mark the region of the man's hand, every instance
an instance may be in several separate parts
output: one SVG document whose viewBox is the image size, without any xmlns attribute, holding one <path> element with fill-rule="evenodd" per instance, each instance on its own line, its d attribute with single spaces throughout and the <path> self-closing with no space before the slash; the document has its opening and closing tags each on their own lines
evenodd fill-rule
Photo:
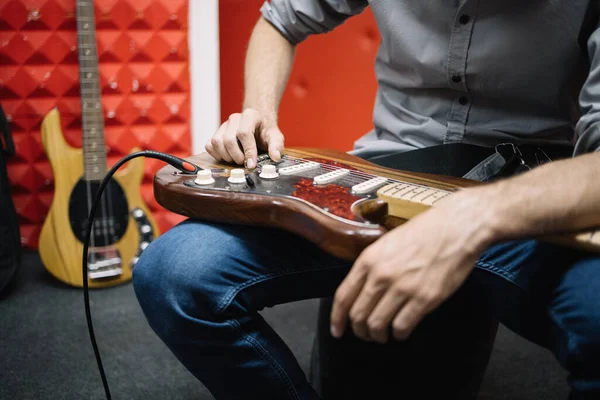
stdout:
<svg viewBox="0 0 600 400">
<path fill-rule="evenodd" d="M 363 251 L 336 292 L 331 317 L 332 336 L 341 337 L 349 321 L 355 334 L 364 339 L 383 343 L 387 341 L 391 324 L 394 337 L 399 340 L 407 338 L 423 317 L 434 309 L 458 289 L 473 268 L 479 255 L 490 243 L 491 234 L 485 224 L 487 213 L 482 206 L 485 202 L 478 190 L 468 189 L 451 196 L 436 206 L 387 233 Z"/>
<path fill-rule="evenodd" d="M 248 108 L 241 113 L 232 114 L 227 121 L 223 123 L 212 138 L 206 145 L 206 151 L 218 161 L 222 160 L 239 164 L 245 164 L 249 168 L 255 168 L 257 163 L 258 147 L 268 150 L 269 156 L 276 161 L 280 160 L 284 145 L 284 138 L 276 123 L 268 119 L 255 109 Z"/>
</svg>

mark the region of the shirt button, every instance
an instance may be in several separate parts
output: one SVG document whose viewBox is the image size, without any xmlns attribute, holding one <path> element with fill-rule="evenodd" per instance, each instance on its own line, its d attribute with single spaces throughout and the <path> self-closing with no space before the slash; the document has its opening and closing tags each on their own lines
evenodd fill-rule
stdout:
<svg viewBox="0 0 600 400">
<path fill-rule="evenodd" d="M 459 99 L 459 103 L 462 105 L 466 105 L 469 101 L 468 97 L 464 96 L 461 96 Z"/>
<path fill-rule="evenodd" d="M 459 75 L 455 75 L 451 77 L 452 81 L 456 83 L 460 83 L 462 80 L 462 79 Z"/>
<path fill-rule="evenodd" d="M 470 21 L 470 17 L 468 15 L 464 14 L 460 16 L 459 21 L 460 23 L 464 25 L 468 23 Z"/>
</svg>

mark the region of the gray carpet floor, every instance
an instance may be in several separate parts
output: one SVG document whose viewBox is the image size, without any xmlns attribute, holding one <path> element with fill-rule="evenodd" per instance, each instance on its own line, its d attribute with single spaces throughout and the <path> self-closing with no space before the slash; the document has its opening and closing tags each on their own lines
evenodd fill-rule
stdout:
<svg viewBox="0 0 600 400">
<path fill-rule="evenodd" d="M 26 253 L 16 280 L 10 289 L 0 297 L 0 399 L 37 400 L 103 399 L 103 392 L 87 331 L 81 290 L 65 286 L 50 276 L 44 269 L 36 253 Z M 207 400 L 212 398 L 208 391 L 190 374 L 180 364 L 150 330 L 135 298 L 131 283 L 119 286 L 91 292 L 91 306 L 95 329 L 112 393 L 113 399 L 142 400 Z M 480 395 L 480 400 L 528 400 L 532 399 L 563 400 L 567 397 L 566 375 L 550 353 L 518 337 L 501 326 Z M 287 343 L 307 373 L 310 363 L 311 346 L 314 337 L 317 300 L 312 300 L 277 306 L 262 313 Z"/>
</svg>

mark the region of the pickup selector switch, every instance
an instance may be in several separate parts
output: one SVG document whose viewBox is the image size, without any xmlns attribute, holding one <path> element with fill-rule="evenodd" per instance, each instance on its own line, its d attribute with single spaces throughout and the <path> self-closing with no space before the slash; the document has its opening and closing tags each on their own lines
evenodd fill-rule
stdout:
<svg viewBox="0 0 600 400">
<path fill-rule="evenodd" d="M 270 165 L 265 165 L 263 166 L 260 174 L 259 175 L 260 178 L 267 179 L 275 179 L 279 177 L 279 173 L 276 171 L 276 167 L 274 165 L 268 164 Z"/>
</svg>

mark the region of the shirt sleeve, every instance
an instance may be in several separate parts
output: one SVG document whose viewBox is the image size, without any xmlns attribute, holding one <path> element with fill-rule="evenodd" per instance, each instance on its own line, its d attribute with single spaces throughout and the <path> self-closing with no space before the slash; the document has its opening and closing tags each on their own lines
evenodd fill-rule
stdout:
<svg viewBox="0 0 600 400">
<path fill-rule="evenodd" d="M 589 74 L 581 90 L 579 98 L 581 116 L 576 126 L 575 131 L 577 139 L 575 146 L 575 155 L 596 151 L 600 151 L 600 27 L 592 33 L 588 41 L 588 52 L 590 60 L 590 69 Z"/>
<path fill-rule="evenodd" d="M 262 16 L 274 26 L 291 44 L 295 45 L 306 39 L 309 35 L 324 33 L 332 30 L 341 24 L 349 17 L 358 14 L 364 10 L 368 4 L 368 0 L 271 0 L 265 2 L 261 8 Z"/>
</svg>

